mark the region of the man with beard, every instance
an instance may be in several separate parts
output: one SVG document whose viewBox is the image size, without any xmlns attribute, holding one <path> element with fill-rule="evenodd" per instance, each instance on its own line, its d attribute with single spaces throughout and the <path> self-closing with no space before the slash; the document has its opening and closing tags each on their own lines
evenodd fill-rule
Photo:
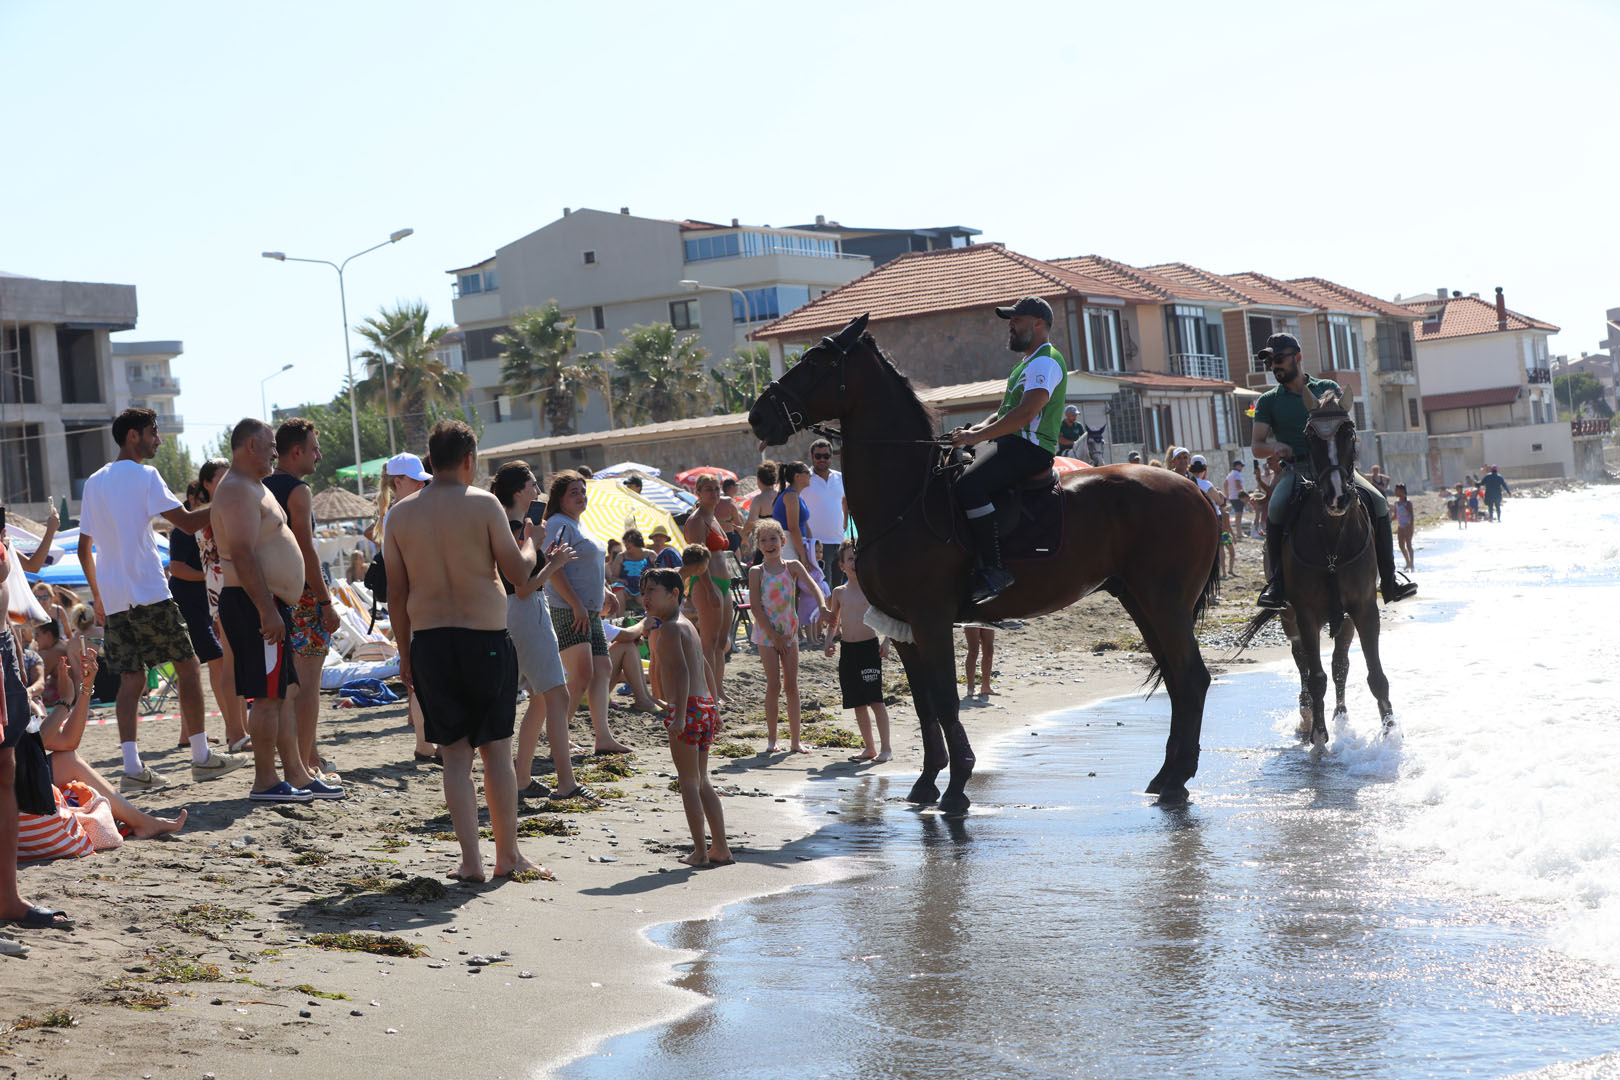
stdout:
<svg viewBox="0 0 1620 1080">
<path fill-rule="evenodd" d="M 977 425 L 953 430 L 949 436 L 953 446 L 966 447 L 982 444 L 958 482 L 957 493 L 965 510 L 979 565 L 971 599 L 978 604 L 993 599 L 1013 583 L 1013 577 L 1002 565 L 992 495 L 1052 466 L 1066 403 L 1066 368 L 1063 356 L 1048 341 L 1053 319 L 1052 307 L 1041 297 L 1027 297 L 995 310 L 1009 325 L 1008 348 L 1022 357 L 1010 374 L 1000 409 Z"/>
<path fill-rule="evenodd" d="M 1266 552 L 1269 579 L 1256 602 L 1262 608 L 1282 611 L 1286 606 L 1280 570 L 1285 536 L 1285 518 L 1296 480 L 1295 462 L 1309 463 L 1305 429 L 1311 413 L 1318 407 L 1320 396 L 1329 393 L 1346 397 L 1337 382 L 1308 376 L 1301 365 L 1299 340 L 1290 333 L 1272 334 L 1257 356 L 1267 362 L 1278 385 L 1260 396 L 1255 407 L 1252 446 L 1256 458 L 1271 458 L 1282 475 L 1271 492 L 1267 515 Z M 1386 498 L 1358 471 L 1353 479 L 1373 517 L 1374 546 L 1384 602 L 1392 603 L 1414 595 L 1418 588 L 1413 582 L 1397 580 L 1394 564 L 1394 542 Z"/>
</svg>

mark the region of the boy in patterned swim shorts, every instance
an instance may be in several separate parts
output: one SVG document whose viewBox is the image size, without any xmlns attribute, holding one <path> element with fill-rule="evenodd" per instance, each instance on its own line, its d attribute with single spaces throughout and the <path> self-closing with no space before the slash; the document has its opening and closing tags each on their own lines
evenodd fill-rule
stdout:
<svg viewBox="0 0 1620 1080">
<path fill-rule="evenodd" d="M 693 838 L 693 851 L 679 861 L 694 867 L 729 865 L 735 861 L 727 844 L 721 804 L 708 778 L 708 751 L 720 727 L 710 676 L 697 630 L 679 611 L 684 587 L 678 571 L 659 567 L 645 571 L 641 580 L 643 606 L 659 630 L 652 642 L 660 672 L 660 684 L 670 701 L 660 704 L 687 821 Z M 704 835 L 706 823 L 713 842 Z"/>
</svg>

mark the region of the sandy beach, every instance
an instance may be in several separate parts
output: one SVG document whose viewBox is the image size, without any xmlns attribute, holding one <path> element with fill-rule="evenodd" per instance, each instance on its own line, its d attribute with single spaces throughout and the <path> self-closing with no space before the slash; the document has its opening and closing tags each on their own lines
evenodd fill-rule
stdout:
<svg viewBox="0 0 1620 1080">
<path fill-rule="evenodd" d="M 688 1011 L 701 1000 L 671 983 L 680 954 L 653 946 L 643 934 L 652 925 L 704 916 L 729 904 L 839 875 L 842 859 L 802 843 L 820 824 L 802 810 L 805 785 L 880 772 L 909 780 L 918 770 L 921 744 L 898 662 L 886 666 L 897 759 L 882 766 L 852 763 L 848 745 L 822 745 L 805 756 L 763 755 L 762 672 L 753 654 L 741 649 L 729 669 L 723 745 L 742 756 L 712 758 L 738 864 L 694 871 L 676 862 L 688 841 L 661 725 L 614 702 L 613 728 L 633 749 L 625 775 L 613 775 L 615 759 L 585 759 L 585 781 L 609 797 L 599 811 L 528 802 L 520 810 L 525 852 L 548 866 L 557 880 L 470 886 L 445 880 L 456 861 L 436 765 L 414 764 L 403 708 L 336 709 L 324 698 L 320 746 L 342 772 L 351 797 L 338 803 L 268 808 L 247 803 L 247 773 L 191 785 L 175 719 L 143 724 L 143 753 L 175 785 L 140 800 L 156 812 L 190 809 L 184 833 L 88 858 L 22 868 L 23 894 L 78 919 L 73 933 L 29 933 L 30 958 L 0 961 L 0 1076 L 305 1076 L 363 1063 L 410 1075 L 444 1075 L 473 1061 L 482 1076 L 529 1076 L 571 1059 L 607 1037 Z M 1042 714 L 1137 689 L 1150 663 L 1130 620 L 1111 598 L 1100 596 L 997 635 L 995 696 L 964 703 L 964 718 L 980 749 Z M 1212 673 L 1287 659 L 1280 634 L 1233 659 L 1230 641 L 1252 610 L 1262 544 L 1247 539 L 1201 634 Z M 808 653 L 802 668 L 805 711 L 819 742 L 849 742 L 854 720 L 837 709 L 835 663 Z M 108 776 L 117 771 L 116 729 L 109 723 L 90 727 L 83 751 Z M 1385 627 L 1396 628 L 1411 612 L 1385 608 Z M 588 718 L 575 720 L 575 739 L 589 741 Z M 386 940 L 327 939 L 323 934 L 374 935 Z M 1432 518 L 1437 501 L 1430 496 L 1419 511 Z M 382 947 L 384 954 L 328 946 Z"/>
</svg>

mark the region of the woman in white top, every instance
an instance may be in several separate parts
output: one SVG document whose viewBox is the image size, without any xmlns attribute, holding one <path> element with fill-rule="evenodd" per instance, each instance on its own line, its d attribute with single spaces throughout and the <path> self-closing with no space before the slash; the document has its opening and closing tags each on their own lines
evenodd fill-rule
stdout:
<svg viewBox="0 0 1620 1080">
<path fill-rule="evenodd" d="M 377 517 L 373 524 L 364 534 L 382 549 L 388 515 L 395 504 L 423 489 L 431 478 L 418 455 L 409 453 L 400 453 L 389 459 L 385 464 L 377 495 Z M 419 762 L 441 761 L 437 747 L 425 739 L 423 715 L 413 690 L 408 695 L 408 709 L 415 737 L 414 759 Z"/>
</svg>

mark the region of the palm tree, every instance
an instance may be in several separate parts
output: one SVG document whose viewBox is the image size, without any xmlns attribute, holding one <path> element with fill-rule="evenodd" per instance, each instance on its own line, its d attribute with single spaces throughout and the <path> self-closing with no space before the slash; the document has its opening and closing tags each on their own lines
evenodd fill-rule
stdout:
<svg viewBox="0 0 1620 1080">
<path fill-rule="evenodd" d="M 637 325 L 624 332 L 625 343 L 611 353 L 616 372 L 612 384 L 617 413 L 628 424 L 657 423 L 703 415 L 709 408 L 712 398 L 706 374 L 707 350 L 698 345 L 696 336 L 679 337 L 671 323 L 657 323 L 650 325 Z"/>
<path fill-rule="evenodd" d="M 755 387 L 764 388 L 772 379 L 768 346 L 762 343 L 741 347 L 718 368 L 708 372 L 716 387 L 715 414 L 728 414 L 748 411 L 756 398 Z"/>
<path fill-rule="evenodd" d="M 501 376 L 504 387 L 513 395 L 537 394 L 551 436 L 572 434 L 578 410 L 586 405 L 589 391 L 606 389 L 598 356 L 592 353 L 571 358 L 576 336 L 573 317 L 564 315 L 555 299 L 540 308 L 527 310 L 512 320 L 510 331 L 496 336 L 494 340 L 501 348 Z"/>
<path fill-rule="evenodd" d="M 355 328 L 371 345 L 357 356 L 366 364 L 367 376 L 356 385 L 361 398 L 373 402 L 393 401 L 395 417 L 401 421 L 405 447 L 415 453 L 425 453 L 427 434 L 436 413 L 458 407 L 469 384 L 467 374 L 450 369 L 436 354 L 449 327 L 441 325 L 428 329 L 428 307 L 424 301 L 402 302 L 392 309 L 385 307 Z"/>
</svg>

